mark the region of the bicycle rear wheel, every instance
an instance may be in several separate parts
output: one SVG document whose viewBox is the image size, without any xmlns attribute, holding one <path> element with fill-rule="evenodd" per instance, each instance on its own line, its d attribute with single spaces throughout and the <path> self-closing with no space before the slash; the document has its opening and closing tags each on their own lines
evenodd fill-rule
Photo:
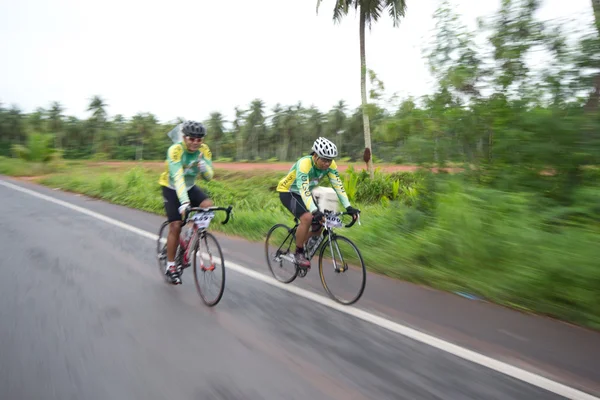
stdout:
<svg viewBox="0 0 600 400">
<path fill-rule="evenodd" d="M 345 305 L 349 305 L 353 304 L 360 299 L 364 291 L 366 283 L 366 268 L 361 253 L 354 243 L 349 239 L 343 236 L 336 235 L 329 239 L 322 245 L 319 257 L 319 274 L 324 288 L 331 298 L 341 304 Z M 344 289 L 339 291 L 341 295 L 335 295 L 331 288 L 332 278 L 328 286 L 325 277 L 325 271 L 332 272 L 337 283 L 339 282 L 347 284 L 353 279 L 350 276 L 356 275 L 358 289 Z M 324 261 L 327 256 L 326 260 L 332 267 L 324 267 Z M 345 300 L 342 296 L 349 296 L 349 300 Z"/>
<path fill-rule="evenodd" d="M 209 232 L 199 233 L 193 253 L 193 267 L 195 283 L 198 292 L 203 301 L 207 306 L 212 307 L 219 303 L 224 292 L 225 284 L 225 270 L 224 259 L 221 248 L 216 238 Z M 213 281 L 213 279 L 217 279 L 216 289 L 212 295 L 210 290 L 203 288 L 201 285 L 207 281 Z"/>
<path fill-rule="evenodd" d="M 283 283 L 291 283 L 297 277 L 298 271 L 294 258 L 295 248 L 295 235 L 290 228 L 283 224 L 276 224 L 271 228 L 267 234 L 265 242 L 265 250 L 268 266 L 274 278 Z M 285 272 L 282 276 L 278 275 L 279 272 Z M 284 262 L 287 267 L 284 269 Z"/>
</svg>

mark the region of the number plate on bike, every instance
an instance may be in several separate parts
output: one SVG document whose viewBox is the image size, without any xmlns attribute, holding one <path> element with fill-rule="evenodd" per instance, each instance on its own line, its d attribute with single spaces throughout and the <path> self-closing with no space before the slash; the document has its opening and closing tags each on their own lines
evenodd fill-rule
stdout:
<svg viewBox="0 0 600 400">
<path fill-rule="evenodd" d="M 342 226 L 342 222 L 340 218 L 336 216 L 332 215 L 330 215 L 326 217 L 326 225 L 330 227 L 340 227 Z"/>
<path fill-rule="evenodd" d="M 193 216 L 194 223 L 201 229 L 204 229 L 208 227 L 211 221 L 214 217 L 216 215 L 212 212 L 207 213 L 197 214 Z"/>
</svg>

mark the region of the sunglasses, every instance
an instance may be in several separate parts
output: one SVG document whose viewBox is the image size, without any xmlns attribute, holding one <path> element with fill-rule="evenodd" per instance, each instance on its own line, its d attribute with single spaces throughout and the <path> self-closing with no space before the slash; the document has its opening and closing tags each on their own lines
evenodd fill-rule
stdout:
<svg viewBox="0 0 600 400">
<path fill-rule="evenodd" d="M 195 138 L 188 136 L 186 136 L 187 139 L 193 142 L 200 142 L 204 139 L 202 138 Z"/>
</svg>

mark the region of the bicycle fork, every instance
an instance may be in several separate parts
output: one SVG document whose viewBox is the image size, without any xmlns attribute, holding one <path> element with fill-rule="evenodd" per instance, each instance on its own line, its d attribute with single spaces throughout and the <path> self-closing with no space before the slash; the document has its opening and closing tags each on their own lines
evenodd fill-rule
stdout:
<svg viewBox="0 0 600 400">
<path fill-rule="evenodd" d="M 332 258 L 334 269 L 336 273 L 340 273 L 344 272 L 349 269 L 348 268 L 347 263 L 345 263 L 338 246 L 337 241 L 331 241 L 330 239 L 330 245 Z M 336 261 L 336 257 L 334 251 L 334 244 L 336 249 L 339 259 L 342 265 L 338 267 L 338 263 Z"/>
<path fill-rule="evenodd" d="M 332 262 L 333 262 L 334 270 L 337 273 L 345 272 L 348 268 L 347 264 L 344 261 L 339 249 L 337 242 L 335 239 L 335 235 L 330 232 L 332 231 L 327 230 L 328 237 L 331 250 Z M 321 236 L 318 242 L 311 248 L 310 253 L 310 258 L 314 255 L 316 251 L 319 247 L 323 240 L 323 237 Z M 334 251 L 334 245 L 342 265 L 338 267 L 338 262 L 336 261 L 336 257 Z"/>
<path fill-rule="evenodd" d="M 189 247 L 185 248 L 182 242 L 182 249 L 183 259 L 182 268 L 186 268 L 191 266 L 191 257 L 200 250 L 200 244 L 201 240 L 205 238 L 203 231 L 196 230 L 188 243 Z M 215 263 L 211 252 L 207 244 L 207 253 L 209 257 L 209 266 L 205 266 L 204 259 L 203 257 L 200 257 L 200 269 L 203 271 L 213 271 L 215 268 Z M 194 249 L 193 245 L 198 239 L 198 247 Z"/>
</svg>

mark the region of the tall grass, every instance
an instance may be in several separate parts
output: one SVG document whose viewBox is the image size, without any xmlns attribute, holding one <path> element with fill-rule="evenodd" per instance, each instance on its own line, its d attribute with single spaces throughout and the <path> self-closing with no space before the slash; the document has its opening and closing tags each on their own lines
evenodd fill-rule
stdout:
<svg viewBox="0 0 600 400">
<path fill-rule="evenodd" d="M 572 207 L 557 207 L 536 193 L 507 192 L 473 185 L 456 176 L 434 176 L 429 173 L 377 174 L 374 180 L 367 179 L 364 173 L 349 172 L 343 176 L 346 182 L 355 182 L 354 204 L 362 210 L 361 224 L 339 232 L 354 240 L 361 250 L 369 269 L 395 277 L 452 291 L 467 291 L 496 302 L 553 316 L 592 327 L 600 327 L 600 269 L 596 266 L 600 256 L 598 241 L 600 230 L 600 187 L 582 187 L 577 191 Z M 279 222 L 292 223 L 292 218 L 279 201 L 275 189 L 280 173 L 263 173 L 218 171 L 214 180 L 208 183 L 199 182 L 217 205 L 234 205 L 234 219 L 228 225 L 212 224 L 213 229 L 260 241 L 272 225 Z M 92 170 L 83 166 L 72 166 L 69 172 L 51 174 L 41 179 L 44 184 L 101 198 L 116 203 L 164 215 L 157 171 L 136 166 L 125 173 L 98 167 Z"/>
<path fill-rule="evenodd" d="M 56 159 L 52 159 L 48 162 L 30 161 L 19 158 L 0 157 L 0 174 L 12 176 L 39 176 L 58 172 L 65 169 L 68 164 L 64 161 L 58 158 Z"/>
</svg>

